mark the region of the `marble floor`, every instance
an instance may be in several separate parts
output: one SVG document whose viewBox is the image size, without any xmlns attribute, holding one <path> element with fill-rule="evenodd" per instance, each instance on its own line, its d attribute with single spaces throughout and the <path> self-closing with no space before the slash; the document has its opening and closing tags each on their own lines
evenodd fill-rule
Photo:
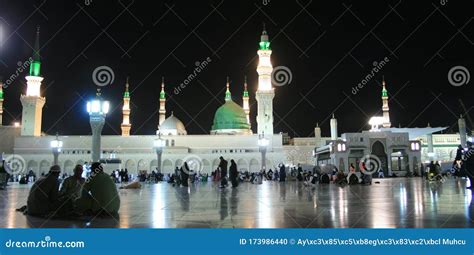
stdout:
<svg viewBox="0 0 474 255">
<path fill-rule="evenodd" d="M 474 203 L 471 190 L 465 190 L 465 180 L 448 179 L 444 184 L 431 184 L 419 178 L 395 178 L 391 179 L 379 179 L 371 186 L 360 185 L 341 187 L 334 185 L 316 185 L 313 189 L 296 182 L 279 183 L 266 181 L 261 185 L 243 183 L 236 189 L 228 188 L 222 191 L 215 183 L 201 183 L 192 185 L 188 188 L 176 187 L 166 183 L 146 184 L 139 190 L 119 190 L 121 205 L 118 217 L 94 217 L 71 220 L 49 219 L 26 216 L 14 210 L 25 204 L 29 189 L 29 185 L 10 184 L 6 190 L 0 191 L 0 228 L 11 228 L 57 227 L 66 228 L 100 227 L 115 228 L 454 228 L 474 228 Z"/>
</svg>

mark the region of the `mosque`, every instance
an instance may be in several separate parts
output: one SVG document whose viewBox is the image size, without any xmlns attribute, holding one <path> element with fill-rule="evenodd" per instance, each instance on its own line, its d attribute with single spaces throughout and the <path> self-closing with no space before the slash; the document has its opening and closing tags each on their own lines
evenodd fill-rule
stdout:
<svg viewBox="0 0 474 255">
<path fill-rule="evenodd" d="M 275 134 L 273 128 L 273 100 L 275 93 L 272 83 L 272 75 L 271 50 L 269 37 L 264 28 L 259 42 L 257 71 L 258 75 L 258 85 L 256 93 L 257 109 L 257 135 L 252 132 L 250 121 L 249 95 L 245 81 L 242 107 L 233 101 L 228 78 L 224 102 L 216 111 L 209 134 L 188 134 L 186 126 L 173 112 L 166 109 L 165 81 L 162 81 L 159 97 L 159 112 L 157 135 L 129 135 L 133 125 L 130 121 L 130 103 L 133 97 L 129 91 L 129 83 L 127 79 L 123 99 L 121 135 L 102 135 L 100 157 L 102 162 L 110 163 L 110 169 L 127 168 L 130 173 L 150 172 L 159 168 L 162 173 L 171 173 L 185 161 L 191 163 L 193 170 L 209 173 L 218 167 L 220 155 L 227 159 L 234 159 L 240 171 L 256 172 L 263 168 L 268 169 L 275 169 L 278 164 L 293 165 L 300 163 L 309 168 L 317 164 L 333 164 L 347 172 L 350 164 L 356 163 L 367 155 L 375 153 L 381 160 L 382 168 L 386 173 L 416 171 L 418 163 L 435 157 L 439 160 L 451 160 L 458 144 L 466 140 L 465 122 L 460 121 L 460 134 L 433 134 L 446 128 L 392 128 L 390 121 L 387 90 L 383 80 L 382 103 L 383 116 L 375 118 L 371 131 L 338 135 L 337 128 L 337 121 L 334 115 L 330 122 L 331 137 L 321 137 L 321 127 L 315 127 L 315 137 L 301 137 L 289 138 L 284 134 Z M 3 86 L 0 86 L 0 151 L 7 162 L 15 161 L 22 171 L 32 170 L 38 174 L 47 172 L 53 163 L 53 157 L 50 143 L 58 138 L 62 143 L 58 163 L 66 172 L 71 173 L 74 165 L 91 161 L 92 136 L 72 135 L 58 136 L 42 133 L 42 109 L 46 102 L 46 98 L 41 96 L 40 90 L 43 78 L 41 74 L 41 64 L 38 29 L 29 75 L 25 77 L 27 82 L 26 93 L 19 98 L 23 107 L 21 125 L 2 125 L 3 103 Z M 156 139 L 163 140 L 162 158 L 158 158 L 153 146 Z"/>
</svg>

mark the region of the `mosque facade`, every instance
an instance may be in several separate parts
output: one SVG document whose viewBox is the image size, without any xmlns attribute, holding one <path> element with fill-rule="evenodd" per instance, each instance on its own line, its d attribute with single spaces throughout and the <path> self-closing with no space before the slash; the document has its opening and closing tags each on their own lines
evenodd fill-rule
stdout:
<svg viewBox="0 0 474 255">
<path fill-rule="evenodd" d="M 257 108 L 257 134 L 253 133 L 250 122 L 249 95 L 245 81 L 242 107 L 233 101 L 228 78 L 226 85 L 224 104 L 217 109 L 209 134 L 194 135 L 187 132 L 186 126 L 174 113 L 166 108 L 165 82 L 163 79 L 159 99 L 159 113 L 157 135 L 131 135 L 130 130 L 134 127 L 129 118 L 133 113 L 129 107 L 134 98 L 129 91 L 128 78 L 123 96 L 121 135 L 103 135 L 101 141 L 101 160 L 109 164 L 110 169 L 125 168 L 131 173 L 150 172 L 158 167 L 157 153 L 153 147 L 154 141 L 159 137 L 164 143 L 160 169 L 162 173 L 171 173 L 186 161 L 196 171 L 209 173 L 217 168 L 220 155 L 229 160 L 234 159 L 240 171 L 258 172 L 264 165 L 266 169 L 275 169 L 278 164 L 295 165 L 300 163 L 307 166 L 330 163 L 347 172 L 349 165 L 372 153 L 374 144 L 379 141 L 385 154 L 379 153 L 387 172 L 391 172 L 395 153 L 401 157 L 406 157 L 402 161 L 398 158 L 400 168 L 414 170 L 417 164 L 437 154 L 441 160 L 451 160 L 460 139 L 460 134 L 431 134 L 443 129 L 430 129 L 420 133 L 415 138 L 410 130 L 398 130 L 391 128 L 388 104 L 388 93 L 383 80 L 381 129 L 376 132 L 368 131 L 338 135 L 336 117 L 330 119 L 331 137 L 321 137 L 321 130 L 319 126 L 315 127 L 315 136 L 289 139 L 283 134 L 275 134 L 273 128 L 273 100 L 275 93 L 272 83 L 272 70 L 270 40 L 265 28 L 262 33 L 258 51 L 259 62 L 256 70 L 259 76 L 256 94 Z M 38 29 L 36 38 L 35 47 L 29 73 L 26 77 L 27 85 L 26 93 L 20 97 L 23 109 L 21 125 L 4 126 L 0 115 L 0 152 L 7 162 L 16 161 L 25 170 L 32 170 L 38 174 L 47 172 L 53 163 L 53 158 L 50 142 L 58 138 L 63 143 L 58 163 L 66 172 L 71 173 L 74 165 L 91 161 L 92 136 L 70 135 L 57 136 L 41 133 L 42 109 L 47 99 L 41 96 L 40 90 L 42 79 Z M 3 89 L 0 85 L 0 114 L 3 114 Z M 259 144 L 259 139 L 266 139 L 265 157 Z"/>
</svg>

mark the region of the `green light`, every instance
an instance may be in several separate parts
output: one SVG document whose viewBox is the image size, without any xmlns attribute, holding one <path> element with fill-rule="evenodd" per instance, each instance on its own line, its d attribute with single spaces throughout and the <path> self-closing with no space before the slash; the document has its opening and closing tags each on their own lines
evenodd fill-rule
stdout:
<svg viewBox="0 0 474 255">
<path fill-rule="evenodd" d="M 244 97 L 249 97 L 249 95 L 248 91 L 244 91 L 243 94 Z"/>
<path fill-rule="evenodd" d="M 124 93 L 124 98 L 129 98 L 130 96 L 129 92 L 127 91 L 125 92 Z"/>
<path fill-rule="evenodd" d="M 161 90 L 160 95 L 160 99 L 165 99 L 165 94 L 164 90 Z"/>
<path fill-rule="evenodd" d="M 270 50 L 270 42 L 261 41 L 259 44 L 260 48 L 260 50 Z"/>
<path fill-rule="evenodd" d="M 40 69 L 41 63 L 38 61 L 33 61 L 30 65 L 30 76 L 40 76 Z"/>
<path fill-rule="evenodd" d="M 0 99 L 3 99 L 4 97 L 3 89 L 0 89 Z"/>
<path fill-rule="evenodd" d="M 388 93 L 386 89 L 383 89 L 382 92 L 382 97 L 388 97 Z"/>
</svg>

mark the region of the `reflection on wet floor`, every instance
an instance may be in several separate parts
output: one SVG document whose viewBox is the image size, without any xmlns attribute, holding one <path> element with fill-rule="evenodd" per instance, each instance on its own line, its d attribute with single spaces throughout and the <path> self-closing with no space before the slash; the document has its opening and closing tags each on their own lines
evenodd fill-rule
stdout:
<svg viewBox="0 0 474 255">
<path fill-rule="evenodd" d="M 284 183 L 272 182 L 265 182 L 261 185 L 243 183 L 236 189 L 221 190 L 216 183 L 201 183 L 185 187 L 174 187 L 166 183 L 144 185 L 141 190 L 120 190 L 121 206 L 118 217 L 86 217 L 79 220 L 46 219 L 24 215 L 14 210 L 25 204 L 29 189 L 29 185 L 10 184 L 6 190 L 0 191 L 0 227 L 5 228 L 63 227 L 80 228 L 86 227 L 139 228 L 314 228 L 401 228 L 474 227 L 474 203 L 471 190 L 465 190 L 465 181 L 450 179 L 442 184 L 430 184 L 420 178 L 381 179 L 379 184 L 364 186 L 359 185 L 342 187 L 334 185 L 317 185 L 313 188 L 304 187 L 301 183 L 293 182 Z"/>
</svg>

